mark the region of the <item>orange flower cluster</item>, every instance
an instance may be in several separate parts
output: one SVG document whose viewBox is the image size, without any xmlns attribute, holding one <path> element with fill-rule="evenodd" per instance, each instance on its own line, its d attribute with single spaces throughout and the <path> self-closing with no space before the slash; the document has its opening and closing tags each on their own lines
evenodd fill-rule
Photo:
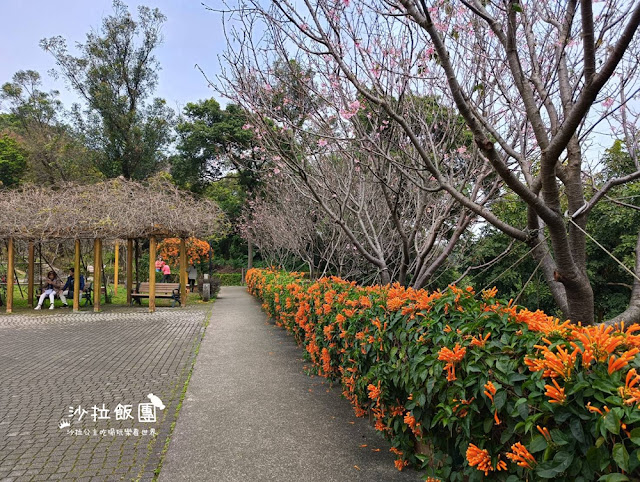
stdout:
<svg viewBox="0 0 640 482">
<path fill-rule="evenodd" d="M 473 397 L 469 400 L 463 400 L 453 399 L 453 402 L 460 402 L 455 404 L 452 409 L 453 413 L 457 415 L 458 417 L 463 418 L 468 415 L 468 406 L 476 399 Z"/>
<path fill-rule="evenodd" d="M 447 380 L 452 381 L 456 380 L 455 371 L 455 364 L 461 361 L 464 357 L 466 353 L 466 348 L 462 347 L 457 343 L 453 350 L 446 347 L 444 347 L 440 350 L 438 358 L 439 360 L 447 362 L 444 368 L 447 372 Z"/>
<path fill-rule="evenodd" d="M 613 325 L 606 327 L 602 325 L 598 326 L 593 326 L 585 327 L 580 330 L 575 330 L 573 334 L 573 339 L 582 343 L 582 350 L 574 341 L 570 344 L 580 351 L 582 355 L 583 366 L 588 367 L 594 359 L 598 362 L 603 362 L 607 361 L 609 357 L 620 345 L 625 340 L 620 336 L 612 336 L 614 329 Z"/>
<path fill-rule="evenodd" d="M 557 320 L 540 312 L 533 313 L 523 309 L 516 316 L 533 330 L 540 331 L 546 334 L 561 334 L 571 347 L 571 352 L 559 343 L 555 344 L 544 336 L 542 340 L 546 345 L 534 345 L 542 358 L 526 357 L 524 362 L 532 372 L 542 371 L 543 377 L 552 379 L 552 384 L 545 385 L 547 395 L 552 403 L 564 403 L 566 399 L 564 389 L 554 379 L 559 378 L 569 381 L 578 366 L 578 357 L 581 358 L 583 368 L 590 368 L 594 363 L 599 364 L 607 363 L 607 371 L 610 375 L 628 366 L 640 352 L 640 336 L 634 334 L 640 329 L 640 325 L 634 325 L 625 331 L 623 323 L 618 327 L 601 325 L 595 326 L 569 325 L 565 323 L 560 324 Z M 623 400 L 636 400 L 635 392 L 626 385 L 618 389 Z M 635 377 L 631 374 L 630 381 Z"/>
<path fill-rule="evenodd" d="M 473 336 L 470 342 L 471 347 L 472 346 L 480 347 L 484 347 L 489 338 L 491 334 L 492 333 L 487 333 L 485 337 L 483 339 L 482 335 L 478 335 L 478 338 L 475 337 L 477 336 Z"/>
<path fill-rule="evenodd" d="M 422 436 L 422 432 L 421 425 L 420 423 L 416 421 L 415 417 L 410 413 L 412 412 L 407 412 L 405 416 L 404 417 L 404 423 L 407 424 L 412 431 L 416 437 Z"/>
<path fill-rule="evenodd" d="M 635 368 L 629 370 L 626 377 L 625 386 L 619 388 L 620 395 L 623 400 L 625 404 L 631 405 L 640 403 L 640 376 L 637 372 Z"/>
<path fill-rule="evenodd" d="M 380 386 L 381 382 L 379 381 L 377 385 L 369 384 L 367 388 L 369 396 L 370 399 L 375 400 L 379 399 L 381 392 Z"/>
<path fill-rule="evenodd" d="M 494 399 L 493 397 L 497 391 L 495 387 L 491 381 L 488 381 L 484 386 L 485 389 L 484 394 L 491 400 L 492 404 L 494 403 Z M 499 419 L 497 409 L 494 412 L 494 420 L 497 426 L 501 424 L 501 420 Z"/>
<path fill-rule="evenodd" d="M 526 447 L 519 442 L 517 442 L 511 446 L 511 451 L 506 454 L 507 458 L 521 467 L 529 469 L 533 469 L 536 464 L 535 457 L 528 451 Z"/>
<path fill-rule="evenodd" d="M 485 389 L 484 394 L 493 402 L 494 401 L 493 396 L 496 392 L 497 391 L 495 387 L 491 381 L 488 381 L 484 386 Z"/>
<path fill-rule="evenodd" d="M 321 353 L 322 367 L 324 372 L 324 376 L 329 376 L 331 372 L 331 358 L 328 350 L 325 346 L 325 348 L 323 348 Z"/>
<path fill-rule="evenodd" d="M 546 335 L 555 334 L 553 335 L 564 336 L 572 327 L 570 321 L 561 322 L 558 318 L 550 316 L 539 310 L 532 312 L 526 309 L 518 310 L 520 311 L 514 309 L 511 311 L 517 322 L 526 324 L 530 331 L 540 332 Z"/>
<path fill-rule="evenodd" d="M 545 346 L 535 345 L 535 347 L 542 352 L 543 360 L 537 360 L 533 361 L 528 359 L 524 362 L 534 371 L 543 370 L 543 376 L 552 378 L 561 377 L 565 380 L 569 379 L 574 369 L 579 352 L 579 348 L 575 348 L 571 353 L 559 346 L 556 347 L 557 353 L 555 353 Z M 552 342 L 543 337 L 543 340 L 551 346 Z"/>
<path fill-rule="evenodd" d="M 194 237 L 190 237 L 185 240 L 185 248 L 188 265 L 199 263 L 203 259 L 208 257 L 211 248 L 208 242 Z M 158 245 L 158 253 L 164 261 L 170 265 L 175 266 L 179 264 L 180 242 L 180 238 L 164 238 Z"/>
<path fill-rule="evenodd" d="M 566 400 L 565 392 L 563 387 L 560 387 L 556 380 L 552 379 L 553 386 L 551 385 L 545 385 L 546 392 L 545 395 L 550 398 L 549 403 L 556 403 L 563 404 Z"/>
<path fill-rule="evenodd" d="M 473 444 L 470 444 L 466 452 L 466 457 L 470 466 L 478 468 L 476 469 L 484 472 L 485 476 L 488 476 L 489 472 L 494 471 L 507 470 L 506 462 L 502 460 L 498 457 L 498 461 L 495 468 L 492 465 L 490 455 L 486 449 L 480 449 Z"/>
<path fill-rule="evenodd" d="M 640 351 L 638 348 L 634 348 L 625 352 L 621 356 L 617 358 L 613 355 L 609 358 L 608 371 L 609 375 L 615 372 L 628 365 L 629 362 L 633 360 Z"/>
</svg>

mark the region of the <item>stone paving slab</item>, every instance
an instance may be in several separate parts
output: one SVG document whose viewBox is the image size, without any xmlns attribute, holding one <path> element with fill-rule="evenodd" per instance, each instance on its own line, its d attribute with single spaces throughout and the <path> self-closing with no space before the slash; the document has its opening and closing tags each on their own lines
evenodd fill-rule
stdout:
<svg viewBox="0 0 640 482">
<path fill-rule="evenodd" d="M 154 315 L 139 309 L 99 313 L 75 313 L 65 310 L 0 316 L 0 481 L 75 480 L 153 480 L 172 424 L 176 418 L 176 408 L 189 373 L 211 309 L 209 304 L 183 308 L 161 308 Z M 164 410 L 156 409 L 156 422 L 141 422 L 138 417 L 138 404 L 149 402 L 148 393 L 158 396 L 166 406 Z M 131 405 L 133 419 L 116 420 L 115 408 L 118 404 Z M 92 407 L 102 408 L 103 403 L 109 412 L 101 412 L 107 419 L 94 421 Z M 60 429 L 61 419 L 72 425 Z M 74 415 L 68 410 L 83 407 Z"/>
<path fill-rule="evenodd" d="M 258 302 L 241 287 L 223 287 L 215 304 L 206 337 L 203 341 L 176 427 L 160 475 L 159 481 L 194 481 L 209 480 L 219 482 L 277 481 L 336 482 L 410 481 L 421 480 L 414 470 L 396 471 L 388 442 L 365 420 L 356 418 L 348 401 L 342 398 L 338 387 L 331 388 L 323 379 L 306 375 L 303 370 L 302 351 L 284 329 L 274 326 L 262 311 Z"/>
</svg>

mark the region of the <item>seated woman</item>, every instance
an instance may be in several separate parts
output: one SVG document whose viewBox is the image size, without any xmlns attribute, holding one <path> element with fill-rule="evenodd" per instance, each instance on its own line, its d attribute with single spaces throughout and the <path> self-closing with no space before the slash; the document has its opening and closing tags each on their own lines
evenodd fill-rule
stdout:
<svg viewBox="0 0 640 482">
<path fill-rule="evenodd" d="M 40 310 L 42 306 L 44 299 L 48 296 L 50 300 L 50 304 L 49 309 L 52 310 L 54 309 L 54 299 L 56 295 L 61 293 L 62 284 L 57 275 L 54 271 L 49 271 L 45 280 L 43 284 L 43 292 L 39 299 L 37 306 L 36 305 L 35 310 Z"/>
</svg>

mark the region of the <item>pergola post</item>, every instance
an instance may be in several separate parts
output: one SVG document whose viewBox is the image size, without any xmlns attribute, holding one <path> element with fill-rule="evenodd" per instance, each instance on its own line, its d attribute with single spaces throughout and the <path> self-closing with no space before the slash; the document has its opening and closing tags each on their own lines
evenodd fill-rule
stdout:
<svg viewBox="0 0 640 482">
<path fill-rule="evenodd" d="M 8 251 L 7 255 L 8 259 L 7 274 L 7 283 L 6 306 L 6 313 L 12 313 L 13 303 L 14 279 L 14 240 L 11 236 L 8 241 Z"/>
<path fill-rule="evenodd" d="M 156 250 L 156 237 L 151 235 L 149 242 L 149 312 L 153 313 L 156 309 L 155 297 L 156 291 L 156 274 L 155 270 Z"/>
<path fill-rule="evenodd" d="M 115 244 L 115 250 L 114 257 L 115 255 L 114 266 L 114 295 L 118 296 L 117 295 L 118 291 L 118 282 L 119 260 L 119 243 L 116 239 Z"/>
<path fill-rule="evenodd" d="M 127 304 L 131 306 L 132 299 L 131 292 L 132 294 L 133 274 L 133 241 L 130 237 L 127 241 L 127 253 L 126 280 L 127 300 Z"/>
<path fill-rule="evenodd" d="M 27 274 L 28 282 L 28 307 L 33 308 L 34 298 L 34 289 L 35 255 L 35 248 L 34 241 L 30 240 L 28 247 L 28 270 Z"/>
<path fill-rule="evenodd" d="M 78 312 L 80 303 L 80 275 L 81 277 L 80 268 L 80 240 L 76 239 L 74 248 L 74 274 L 73 297 L 73 312 Z"/>
<path fill-rule="evenodd" d="M 102 241 L 99 237 L 94 240 L 94 308 L 94 312 L 99 312 L 100 310 L 101 295 L 102 257 Z"/>
<path fill-rule="evenodd" d="M 184 238 L 180 238 L 180 260 L 179 271 L 180 293 L 180 301 L 181 307 L 185 307 L 187 298 L 186 290 L 187 278 L 187 272 L 186 265 L 187 261 L 186 252 L 186 243 Z"/>
</svg>

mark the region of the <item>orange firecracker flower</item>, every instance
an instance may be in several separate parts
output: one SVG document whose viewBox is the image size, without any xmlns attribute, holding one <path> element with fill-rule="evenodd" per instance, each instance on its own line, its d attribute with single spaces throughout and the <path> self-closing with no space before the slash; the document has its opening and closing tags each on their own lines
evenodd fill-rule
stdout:
<svg viewBox="0 0 640 482">
<path fill-rule="evenodd" d="M 579 327 L 573 330 L 572 334 L 575 339 L 581 342 L 584 348 L 583 355 L 583 365 L 588 366 L 594 359 L 599 362 L 604 362 L 625 339 L 621 336 L 612 336 L 614 330 L 613 326 L 596 325 L 598 326 Z"/>
<path fill-rule="evenodd" d="M 640 387 L 638 386 L 640 382 L 640 376 L 637 372 L 635 368 L 629 370 L 626 376 L 625 386 L 619 388 L 620 395 L 623 399 L 625 404 L 630 405 L 640 403 Z"/>
<path fill-rule="evenodd" d="M 380 396 L 381 394 L 381 390 L 380 388 L 381 382 L 379 381 L 377 386 L 372 384 L 369 384 L 367 388 L 369 393 L 368 394 L 369 398 L 373 400 L 377 400 Z"/>
<path fill-rule="evenodd" d="M 404 423 L 408 425 L 412 431 L 416 436 L 420 436 L 422 435 L 422 431 L 420 426 L 421 424 L 417 422 L 414 416 L 409 412 L 407 412 L 404 418 Z"/>
<path fill-rule="evenodd" d="M 479 470 L 484 472 L 486 477 L 490 471 L 497 471 L 506 470 L 507 467 L 505 461 L 498 459 L 495 469 L 493 467 L 491 463 L 491 457 L 486 449 L 480 449 L 473 444 L 470 444 L 465 455 L 470 466 L 475 467 Z"/>
<path fill-rule="evenodd" d="M 610 375 L 616 371 L 626 366 L 629 362 L 633 360 L 638 352 L 640 352 L 640 349 L 634 348 L 625 352 L 617 358 L 613 354 L 609 359 L 608 368 L 608 372 Z"/>
<path fill-rule="evenodd" d="M 486 300 L 493 298 L 496 296 L 498 291 L 496 287 L 495 286 L 489 290 L 483 290 L 482 293 L 482 297 L 485 301 Z"/>
<path fill-rule="evenodd" d="M 331 359 L 330 354 L 327 348 L 323 348 L 321 352 L 321 359 L 322 361 L 324 374 L 327 375 L 331 372 Z"/>
<path fill-rule="evenodd" d="M 497 410 L 495 410 L 494 415 L 494 420 L 496 425 L 500 425 L 501 424 L 501 420 L 499 419 Z"/>
<path fill-rule="evenodd" d="M 560 377 L 566 380 L 569 379 L 576 363 L 577 355 L 582 351 L 576 346 L 571 354 L 560 346 L 556 347 L 557 353 L 552 352 L 549 348 L 545 346 L 535 345 L 535 348 L 540 349 L 544 358 L 536 363 L 524 361 L 533 371 L 544 370 L 543 376 L 551 378 Z M 551 346 L 551 342 L 545 338 L 542 339 Z"/>
<path fill-rule="evenodd" d="M 405 467 L 408 465 L 408 461 L 406 460 L 396 459 L 398 460 L 395 460 L 394 464 L 397 469 L 397 470 L 402 471 L 404 467 Z"/>
<path fill-rule="evenodd" d="M 551 436 L 549 431 L 546 427 L 542 427 L 538 425 L 536 427 L 537 429 L 545 439 L 548 442 L 546 443 L 551 443 L 552 441 Z"/>
<path fill-rule="evenodd" d="M 442 361 L 446 361 L 447 363 L 444 368 L 447 372 L 447 380 L 452 381 L 456 380 L 455 371 L 455 363 L 460 362 L 464 357 L 466 353 L 466 348 L 456 344 L 453 350 L 452 350 L 447 347 L 442 347 L 439 353 L 438 359 Z"/>
<path fill-rule="evenodd" d="M 416 420 L 414 416 L 409 412 L 408 411 L 404 417 L 404 423 L 408 425 L 411 429 L 414 429 L 416 425 Z"/>
<path fill-rule="evenodd" d="M 546 391 L 545 395 L 550 398 L 549 403 L 557 403 L 562 404 L 566 399 L 563 387 L 560 387 L 556 380 L 552 379 L 553 386 L 551 385 L 545 385 Z"/>
<path fill-rule="evenodd" d="M 535 466 L 536 462 L 535 457 L 528 451 L 526 447 L 519 442 L 517 442 L 511 446 L 511 451 L 506 454 L 507 458 L 519 466 L 524 468 L 531 469 Z"/>
<path fill-rule="evenodd" d="M 395 447 L 391 447 L 389 451 L 400 457 L 403 455 L 403 451 L 400 450 Z"/>
<path fill-rule="evenodd" d="M 471 346 L 484 347 L 489 338 L 491 334 L 492 333 L 487 333 L 485 337 L 483 339 L 482 335 L 478 335 L 477 339 L 474 335 L 472 338 L 470 344 Z"/>
<path fill-rule="evenodd" d="M 453 413 L 457 415 L 458 417 L 463 418 L 468 415 L 468 406 L 476 399 L 473 397 L 469 400 L 464 400 L 453 399 L 453 402 L 460 402 L 454 405 L 452 409 Z"/>
<path fill-rule="evenodd" d="M 602 410 L 598 408 L 591 405 L 591 402 L 587 402 L 589 403 L 586 406 L 587 410 L 588 410 L 592 413 L 596 413 L 600 415 L 604 415 L 603 414 Z M 608 407 L 606 406 L 602 408 L 604 408 L 606 413 L 610 412 L 609 411 Z"/>
<path fill-rule="evenodd" d="M 387 304 L 387 309 L 391 311 L 396 311 L 398 310 L 404 305 L 405 301 L 404 299 L 399 297 L 394 297 L 396 298 L 392 298 L 388 299 Z"/>
<path fill-rule="evenodd" d="M 492 402 L 493 404 L 494 399 L 493 397 L 497 391 L 495 387 L 491 381 L 488 381 L 484 386 L 485 390 L 484 393 Z"/>
</svg>

